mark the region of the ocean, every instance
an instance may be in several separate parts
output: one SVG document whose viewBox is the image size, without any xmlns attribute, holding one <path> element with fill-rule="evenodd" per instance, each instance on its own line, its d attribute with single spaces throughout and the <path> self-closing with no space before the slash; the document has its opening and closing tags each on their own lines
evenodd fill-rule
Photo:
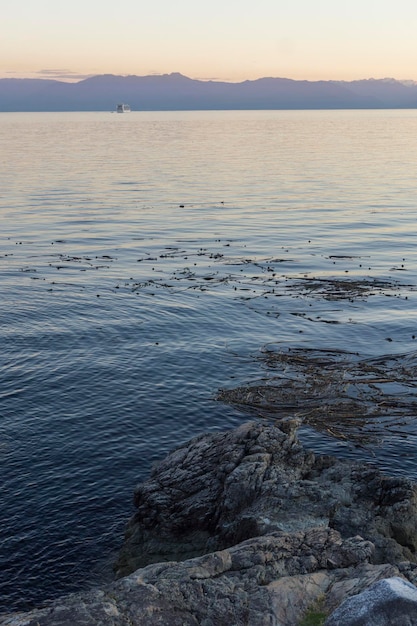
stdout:
<svg viewBox="0 0 417 626">
<path fill-rule="evenodd" d="M 200 433 L 230 429 L 250 419 L 283 418 L 280 407 L 229 400 L 228 392 L 297 380 L 302 393 L 312 366 L 343 370 L 343 399 L 351 388 L 360 402 L 379 410 L 339 432 L 336 415 L 317 424 L 294 397 L 281 409 L 302 418 L 300 440 L 315 452 L 372 462 L 388 473 L 416 478 L 417 280 L 416 212 L 417 204 L 417 110 L 366 111 L 275 111 L 84 113 L 1 113 L 0 118 L 0 342 L 0 452 L 2 485 L 0 499 L 0 594 L 2 611 L 30 608 L 51 598 L 108 580 L 130 514 L 134 487 L 148 476 L 153 464 L 176 446 Z M 293 368 L 298 362 L 309 366 L 301 373 Z"/>
</svg>

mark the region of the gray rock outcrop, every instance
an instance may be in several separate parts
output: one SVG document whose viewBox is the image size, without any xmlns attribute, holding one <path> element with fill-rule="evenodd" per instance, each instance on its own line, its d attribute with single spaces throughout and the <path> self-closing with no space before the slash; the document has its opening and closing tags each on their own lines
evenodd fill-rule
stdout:
<svg viewBox="0 0 417 626">
<path fill-rule="evenodd" d="M 377 582 L 361 593 L 345 600 L 326 622 L 324 626 L 417 626 L 417 587 L 398 577 L 393 577 Z"/>
<path fill-rule="evenodd" d="M 26 613 L 0 616 L 1 626 L 296 626 L 306 612 L 318 602 L 328 616 L 348 597 L 359 594 L 378 581 L 394 577 L 417 583 L 417 487 L 408 479 L 386 477 L 373 467 L 327 457 L 317 457 L 303 449 L 296 436 L 296 422 L 279 425 L 248 423 L 233 431 L 200 436 L 175 450 L 154 469 L 149 479 L 138 487 L 135 496 L 137 512 L 129 522 L 125 541 L 116 568 L 120 579 L 102 588 L 65 597 L 46 607 Z"/>
<path fill-rule="evenodd" d="M 417 546 L 417 487 L 405 478 L 386 477 L 375 467 L 338 460 L 332 457 L 317 457 L 304 450 L 296 436 L 296 423 L 292 421 L 275 426 L 270 424 L 248 423 L 231 432 L 203 435 L 176 449 L 154 469 L 149 479 L 137 488 L 134 499 L 138 511 L 129 522 L 125 542 L 115 569 L 119 577 L 153 562 L 189 558 L 232 546 L 244 540 L 278 531 L 291 532 L 320 526 L 335 528 L 345 538 L 359 535 L 375 544 L 373 562 L 378 563 L 396 563 L 404 560 L 415 561 Z"/>
<path fill-rule="evenodd" d="M 0 618 L 2 626 L 259 626 L 296 626 L 309 606 L 325 595 L 327 611 L 336 606 L 349 594 L 360 592 L 372 583 L 383 578 L 400 575 L 398 568 L 388 565 L 370 565 L 368 561 L 373 551 L 372 544 L 357 537 L 342 541 L 338 532 L 327 528 L 319 528 L 291 533 L 278 532 L 262 537 L 251 539 L 231 548 L 183 562 L 171 562 L 150 565 L 104 588 L 70 596 L 53 603 L 51 607 L 27 613 Z"/>
</svg>

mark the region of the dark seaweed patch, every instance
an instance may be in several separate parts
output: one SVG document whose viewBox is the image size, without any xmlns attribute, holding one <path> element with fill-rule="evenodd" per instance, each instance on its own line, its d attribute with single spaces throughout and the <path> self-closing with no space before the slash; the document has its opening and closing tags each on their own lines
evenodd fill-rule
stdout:
<svg viewBox="0 0 417 626">
<path fill-rule="evenodd" d="M 372 359 L 361 359 L 358 354 L 340 350 L 278 349 L 265 348 L 255 357 L 269 373 L 259 381 L 231 389 L 220 390 L 216 398 L 262 417 L 283 420 L 296 417 L 303 423 L 337 438 L 363 444 L 380 439 L 388 432 L 401 433 L 401 428 L 417 417 L 417 352 L 395 355 L 387 355 Z"/>
<path fill-rule="evenodd" d="M 374 295 L 387 295 L 388 292 L 398 292 L 405 287 L 411 288 L 413 285 L 405 285 L 392 280 L 364 279 L 324 278 L 304 278 L 300 279 L 292 279 L 292 283 L 287 286 L 288 290 L 298 295 L 306 295 L 317 298 L 322 298 L 326 300 L 364 300 Z"/>
</svg>

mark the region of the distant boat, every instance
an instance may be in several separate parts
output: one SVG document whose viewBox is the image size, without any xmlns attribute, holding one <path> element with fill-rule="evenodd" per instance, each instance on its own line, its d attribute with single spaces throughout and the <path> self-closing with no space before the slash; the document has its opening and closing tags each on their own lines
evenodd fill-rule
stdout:
<svg viewBox="0 0 417 626">
<path fill-rule="evenodd" d="M 128 104 L 118 104 L 116 109 L 117 113 L 124 113 L 131 112 L 131 108 L 130 107 Z"/>
</svg>

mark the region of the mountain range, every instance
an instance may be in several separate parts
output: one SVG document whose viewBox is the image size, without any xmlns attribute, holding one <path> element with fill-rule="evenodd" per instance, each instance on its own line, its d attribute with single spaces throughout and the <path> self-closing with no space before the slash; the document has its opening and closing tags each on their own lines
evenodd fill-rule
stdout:
<svg viewBox="0 0 417 626">
<path fill-rule="evenodd" d="M 0 112 L 23 111 L 114 111 L 118 102 L 129 103 L 132 110 L 212 110 L 279 109 L 358 109 L 417 108 L 417 84 L 413 81 L 400 81 L 393 79 L 370 79 L 351 81 L 310 81 L 281 78 L 263 78 L 235 83 L 192 79 L 178 73 L 160 75 L 136 76 L 99 75 L 74 83 L 45 79 L 24 79 L 8 78 L 0 79 Z"/>
</svg>

